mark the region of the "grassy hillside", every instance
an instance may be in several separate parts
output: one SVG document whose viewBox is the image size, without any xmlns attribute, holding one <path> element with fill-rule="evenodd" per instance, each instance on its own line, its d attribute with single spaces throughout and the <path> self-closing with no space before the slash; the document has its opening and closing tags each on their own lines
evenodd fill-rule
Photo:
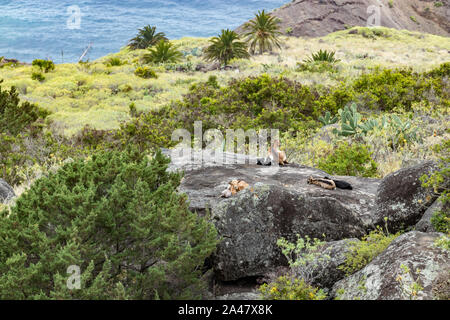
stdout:
<svg viewBox="0 0 450 320">
<path fill-rule="evenodd" d="M 134 74 L 135 69 L 142 65 L 142 57 L 148 50 L 139 50 L 131 51 L 126 47 L 119 52 L 85 64 L 59 64 L 54 71 L 45 74 L 46 79 L 42 82 L 31 79 L 33 66 L 4 67 L 0 69 L 0 78 L 4 80 L 3 87 L 17 86 L 21 99 L 35 103 L 52 113 L 49 118 L 68 135 L 74 134 L 87 124 L 98 129 L 117 129 L 120 122 L 129 120 L 129 104 L 134 103 L 139 111 L 148 111 L 167 104 L 171 101 L 180 98 L 194 82 L 205 81 L 211 75 L 216 75 L 219 83 L 223 84 L 233 78 L 241 78 L 266 73 L 273 76 L 282 75 L 305 84 L 323 84 L 330 87 L 342 81 L 347 82 L 356 76 L 377 66 L 384 68 L 403 67 L 410 67 L 417 71 L 429 70 L 450 58 L 450 38 L 384 28 L 369 29 L 364 27 L 354 29 L 337 32 L 321 38 L 309 39 L 286 37 L 284 49 L 276 53 L 254 56 L 249 60 L 236 60 L 231 63 L 237 69 L 205 72 L 195 70 L 198 65 L 206 64 L 202 59 L 202 49 L 208 44 L 208 39 L 196 38 L 185 38 L 174 41 L 185 56 L 180 63 L 152 67 L 158 75 L 158 79 L 142 79 Z M 297 63 L 320 49 L 334 50 L 340 62 L 335 73 L 320 73 L 297 70 Z M 119 58 L 123 64 L 119 66 L 107 66 L 110 58 Z"/>
</svg>

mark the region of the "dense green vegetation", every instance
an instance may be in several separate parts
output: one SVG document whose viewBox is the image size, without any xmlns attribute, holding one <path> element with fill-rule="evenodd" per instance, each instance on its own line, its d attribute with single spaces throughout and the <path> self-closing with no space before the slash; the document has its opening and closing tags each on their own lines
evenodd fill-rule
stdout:
<svg viewBox="0 0 450 320">
<path fill-rule="evenodd" d="M 80 159 L 66 164 L 57 172 L 37 181 L 17 201 L 11 212 L 5 211 L 0 214 L 0 281 L 0 299 L 7 299 L 155 299 L 198 298 L 202 293 L 201 270 L 205 260 L 216 247 L 216 232 L 213 226 L 189 211 L 186 196 L 175 192 L 181 180 L 181 174 L 165 172 L 169 160 L 157 152 L 150 162 L 145 155 L 132 149 L 124 152 L 102 152 L 94 154 L 87 160 Z M 78 265 L 82 271 L 82 290 L 69 290 L 66 285 L 67 266 Z"/>
</svg>

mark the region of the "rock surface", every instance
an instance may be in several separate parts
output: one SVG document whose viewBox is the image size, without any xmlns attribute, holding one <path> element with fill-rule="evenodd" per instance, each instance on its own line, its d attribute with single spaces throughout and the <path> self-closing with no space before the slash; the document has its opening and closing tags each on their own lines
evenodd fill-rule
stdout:
<svg viewBox="0 0 450 320">
<path fill-rule="evenodd" d="M 409 289 L 414 281 L 423 287 L 414 298 L 421 299 L 432 299 L 445 293 L 449 288 L 441 283 L 447 283 L 450 272 L 450 252 L 434 245 L 435 240 L 444 235 L 439 233 L 427 233 L 412 231 L 400 236 L 391 243 L 386 250 L 379 255 L 363 269 L 348 277 L 336 283 L 333 288 L 332 296 L 337 296 L 341 299 L 348 300 L 358 299 L 367 300 L 390 300 L 409 299 L 411 295 Z M 410 273 L 402 273 L 401 264 L 409 267 Z M 403 286 L 398 280 L 398 276 L 402 276 Z M 420 269 L 420 276 L 416 273 L 417 269 Z"/>
<path fill-rule="evenodd" d="M 339 269 L 339 266 L 343 265 L 346 259 L 346 257 L 353 243 L 359 242 L 359 239 L 354 238 L 352 239 L 347 239 L 329 242 L 324 245 L 319 251 L 320 253 L 319 262 L 314 261 L 313 263 L 311 285 L 322 288 L 331 289 L 334 284 L 345 277 L 345 272 Z"/>
<path fill-rule="evenodd" d="M 433 227 L 431 223 L 431 219 L 433 216 L 435 212 L 440 211 L 444 209 L 444 205 L 438 198 L 425 212 L 420 220 L 416 225 L 415 230 L 425 232 L 436 232 L 435 228 Z M 447 204 L 445 209 L 450 210 L 449 205 L 450 207 L 450 204 Z"/>
<path fill-rule="evenodd" d="M 0 203 L 2 203 L 6 202 L 15 197 L 15 195 L 14 191 L 11 186 L 8 185 L 5 180 L 4 180 L 0 178 Z"/>
<path fill-rule="evenodd" d="M 426 195 L 420 185 L 419 177 L 434 165 L 430 162 L 399 171 L 382 180 L 356 177 L 333 177 L 351 183 L 354 190 L 327 190 L 305 182 L 309 176 L 323 177 L 329 175 L 321 170 L 294 164 L 267 167 L 256 165 L 256 157 L 224 153 L 219 162 L 207 152 L 196 152 L 178 158 L 165 149 L 165 153 L 172 156 L 172 162 L 168 170 L 182 170 L 186 172 L 178 191 L 188 194 L 190 209 L 201 214 L 209 213 L 222 239 L 215 254 L 211 259 L 216 278 L 221 281 L 232 281 L 248 277 L 265 276 L 276 268 L 288 264 L 276 243 L 279 238 L 284 237 L 291 242 L 296 240 L 296 235 L 305 236 L 333 241 L 361 237 L 378 224 L 384 225 L 384 217 L 388 215 L 390 232 L 396 226 L 413 226 L 427 208 Z M 227 187 L 229 182 L 234 179 L 247 181 L 250 187 L 227 199 L 221 197 L 222 191 Z M 343 263 L 343 247 L 338 245 L 333 253 L 333 260 L 324 272 L 334 270 L 338 264 Z M 323 287 L 329 287 L 343 276 L 337 271 L 327 279 L 326 275 L 318 275 L 317 280 Z M 424 200 L 419 204 L 418 199 Z"/>
<path fill-rule="evenodd" d="M 378 189 L 375 203 L 376 209 L 374 216 L 378 224 L 383 225 L 384 216 L 389 218 L 388 224 L 390 232 L 396 232 L 406 227 L 415 225 L 422 216 L 426 210 L 436 199 L 437 195 L 432 193 L 429 189 L 423 188 L 420 179 L 424 174 L 428 174 L 438 167 L 432 162 L 425 162 L 412 167 L 402 169 L 390 174 L 383 179 Z"/>
<path fill-rule="evenodd" d="M 227 294 L 220 296 L 215 297 L 214 300 L 260 300 L 260 294 L 256 291 L 252 291 L 250 292 L 242 292 Z"/>
<path fill-rule="evenodd" d="M 314 37 L 323 36 L 336 31 L 343 30 L 351 26 L 368 26 L 376 24 L 375 19 L 371 19 L 379 10 L 379 24 L 385 27 L 424 32 L 444 36 L 450 36 L 450 4 L 448 0 L 441 1 L 442 6 L 438 7 L 434 5 L 434 1 L 418 0 L 394 0 L 392 8 L 387 0 L 360 0 L 356 1 L 340 0 L 329 1 L 325 0 L 295 0 L 273 11 L 273 15 L 281 19 L 280 30 L 285 33 L 288 28 L 292 30 L 288 35 L 307 37 Z M 242 26 L 237 29 L 238 33 L 243 31 Z"/>
<path fill-rule="evenodd" d="M 185 169 L 185 176 L 178 190 L 188 195 L 191 210 L 204 214 L 209 211 L 219 233 L 223 238 L 213 259 L 214 270 L 219 280 L 230 281 L 245 277 L 262 275 L 278 266 L 287 264 L 276 243 L 278 238 L 285 237 L 292 242 L 296 234 L 323 239 L 324 233 L 328 241 L 362 236 L 373 224 L 372 212 L 379 180 L 353 177 L 335 177 L 353 184 L 353 190 L 326 190 L 316 186 L 307 184 L 306 180 L 310 175 L 322 177 L 329 174 L 317 169 L 293 164 L 280 167 L 276 166 L 266 167 L 253 164 L 232 164 L 213 163 L 207 156 L 203 162 L 197 164 L 188 157 L 174 160 L 169 170 Z M 221 193 L 232 179 L 244 180 L 251 186 L 228 199 L 221 198 Z M 226 156 L 228 160 L 239 159 L 256 160 L 248 156 L 230 154 Z"/>
</svg>

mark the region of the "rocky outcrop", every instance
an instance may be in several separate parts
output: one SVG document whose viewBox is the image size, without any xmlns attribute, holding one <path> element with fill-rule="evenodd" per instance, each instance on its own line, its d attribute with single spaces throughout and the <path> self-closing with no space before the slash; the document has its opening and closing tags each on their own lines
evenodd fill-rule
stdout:
<svg viewBox="0 0 450 320">
<path fill-rule="evenodd" d="M 353 191 L 354 195 L 342 195 L 345 191 L 336 191 L 341 194 L 341 199 L 323 189 L 304 186 L 295 189 L 273 184 L 271 185 L 258 182 L 252 188 L 241 192 L 231 199 L 214 204 L 211 211 L 213 220 L 219 233 L 224 239 L 219 246 L 213 259 L 215 272 L 219 279 L 226 281 L 234 280 L 244 277 L 262 275 L 278 266 L 286 264 L 285 259 L 276 243 L 279 238 L 283 237 L 293 242 L 296 234 L 313 238 L 325 238 L 329 241 L 362 236 L 369 225 L 365 224 L 365 219 L 370 221 L 370 217 L 366 217 L 372 199 L 360 191 Z M 299 178 L 298 185 L 305 182 L 305 178 Z M 362 205 L 360 200 L 365 200 L 366 204 Z"/>
<path fill-rule="evenodd" d="M 436 231 L 431 222 L 431 219 L 436 212 L 444 210 L 444 205 L 440 198 L 439 198 L 426 210 L 419 222 L 415 225 L 415 230 L 425 232 L 436 232 Z M 448 202 L 445 206 L 445 210 L 450 211 L 450 205 Z"/>
<path fill-rule="evenodd" d="M 3 203 L 8 201 L 15 197 L 15 195 L 14 191 L 11 186 L 8 185 L 5 180 L 4 180 L 0 178 L 0 203 Z"/>
<path fill-rule="evenodd" d="M 376 209 L 374 213 L 374 218 L 378 221 L 377 224 L 383 224 L 384 217 L 388 218 L 389 231 L 396 232 L 409 226 L 415 225 L 422 216 L 428 207 L 436 200 L 437 196 L 430 190 L 423 187 L 420 178 L 424 175 L 436 170 L 437 166 L 432 162 L 425 162 L 412 167 L 402 169 L 386 176 L 382 181 L 377 192 L 375 204 Z"/>
<path fill-rule="evenodd" d="M 323 239 L 330 241 L 363 236 L 367 229 L 373 228 L 372 212 L 379 183 L 378 179 L 350 177 L 334 177 L 341 180 L 345 180 L 352 184 L 354 190 L 327 190 L 307 183 L 307 177 L 312 176 L 322 177 L 328 174 L 320 170 L 304 166 L 292 164 L 279 167 L 258 166 L 252 162 L 253 158 L 240 155 L 225 155 L 229 162 L 248 160 L 249 164 L 214 164 L 207 156 L 197 164 L 189 157 L 175 159 L 172 164 L 170 170 L 185 169 L 185 175 L 178 190 L 188 195 L 191 209 L 204 215 L 208 210 L 222 240 L 213 259 L 214 270 L 219 280 L 228 281 L 246 277 L 263 275 L 277 267 L 287 263 L 276 243 L 279 238 L 284 237 L 293 242 L 296 234 Z M 251 186 L 228 199 L 221 198 L 221 193 L 232 179 L 244 180 Z"/>
<path fill-rule="evenodd" d="M 244 155 L 224 153 L 218 162 L 207 152 L 192 153 L 188 153 L 182 157 L 172 154 L 172 161 L 169 170 L 182 170 L 186 172 L 178 191 L 188 194 L 190 209 L 204 215 L 209 213 L 222 239 L 211 261 L 217 279 L 221 281 L 230 281 L 250 277 L 266 276 L 278 267 L 287 265 L 287 261 L 276 244 L 278 239 L 283 237 L 292 242 L 296 240 L 296 235 L 324 239 L 329 242 L 352 238 L 359 238 L 379 224 L 384 224 L 384 217 L 389 216 L 389 228 L 392 233 L 397 226 L 407 227 L 412 226 L 420 219 L 428 204 L 426 191 L 421 188 L 420 177 L 432 167 L 433 163 L 426 163 L 396 172 L 382 180 L 356 177 L 333 177 L 351 183 L 354 190 L 328 190 L 306 183 L 309 176 L 321 177 L 328 176 L 326 172 L 305 166 L 293 164 L 267 167 L 256 165 L 256 158 Z M 317 271 L 317 286 L 330 287 L 344 276 L 337 269 L 338 265 L 343 263 L 345 252 L 342 241 L 330 247 L 332 260 L 322 271 Z M 251 186 L 229 198 L 222 198 L 221 194 L 231 180 L 243 180 Z M 165 154 L 171 154 L 169 150 L 165 150 Z"/>
<path fill-rule="evenodd" d="M 434 1 L 418 0 L 395 0 L 390 3 L 386 0 L 360 0 L 356 1 L 340 0 L 331 1 L 319 0 L 295 0 L 273 11 L 273 15 L 281 20 L 281 31 L 292 36 L 313 37 L 323 36 L 327 34 L 354 26 L 370 26 L 378 23 L 382 26 L 401 30 L 403 29 L 422 32 L 444 36 L 450 36 L 450 4 L 448 0 L 440 1 L 441 6 L 435 6 Z M 379 11 L 379 23 L 374 17 Z M 243 31 L 242 26 L 237 29 L 238 33 Z"/>
<path fill-rule="evenodd" d="M 432 299 L 446 294 L 448 277 L 450 273 L 450 252 L 435 245 L 435 241 L 444 234 L 437 233 L 425 233 L 413 231 L 400 236 L 391 243 L 386 250 L 379 255 L 360 271 L 336 283 L 333 288 L 332 296 L 347 300 L 359 299 L 364 300 L 381 300 L 418 299 Z M 415 283 L 419 284 L 422 289 L 413 288 Z M 404 267 L 408 268 L 409 272 L 404 271 Z"/>
</svg>

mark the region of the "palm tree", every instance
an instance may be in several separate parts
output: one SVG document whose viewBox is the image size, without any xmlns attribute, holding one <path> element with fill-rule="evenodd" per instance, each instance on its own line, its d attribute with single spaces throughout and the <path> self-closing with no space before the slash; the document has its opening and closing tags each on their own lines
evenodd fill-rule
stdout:
<svg viewBox="0 0 450 320">
<path fill-rule="evenodd" d="M 244 35 L 250 43 L 250 52 L 254 55 L 257 45 L 259 48 L 259 53 L 261 54 L 267 50 L 272 51 L 273 45 L 281 49 L 281 42 L 278 37 L 283 33 L 279 31 L 280 18 L 279 19 L 268 14 L 263 10 L 262 12 L 260 11 L 256 14 L 254 19 L 244 25 L 244 30 L 248 31 Z"/>
<path fill-rule="evenodd" d="M 184 56 L 173 44 L 168 41 L 160 40 L 154 47 L 149 49 L 150 53 L 143 56 L 146 63 L 164 63 L 168 62 L 173 63 L 178 62 Z"/>
<path fill-rule="evenodd" d="M 143 28 L 144 29 L 139 29 L 136 37 L 130 40 L 128 45 L 132 50 L 139 49 L 145 49 L 152 46 L 157 43 L 161 40 L 168 40 L 163 32 L 156 33 L 156 27 L 148 25 Z"/>
<path fill-rule="evenodd" d="M 247 46 L 244 42 L 238 41 L 240 40 L 239 36 L 236 32 L 226 29 L 227 30 L 222 30 L 220 35 L 212 38 L 210 41 L 211 42 L 210 46 L 205 49 L 205 60 L 210 61 L 218 61 L 225 65 L 227 65 L 230 60 L 234 58 L 247 58 L 250 56 L 247 50 Z"/>
</svg>

